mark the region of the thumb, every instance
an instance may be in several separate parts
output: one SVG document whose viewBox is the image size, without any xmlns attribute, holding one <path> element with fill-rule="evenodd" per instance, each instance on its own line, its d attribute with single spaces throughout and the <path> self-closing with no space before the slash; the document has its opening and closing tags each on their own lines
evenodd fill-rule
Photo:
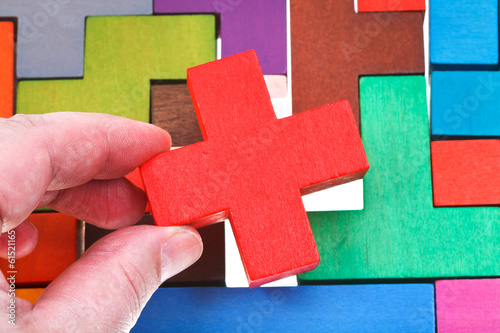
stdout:
<svg viewBox="0 0 500 333">
<path fill-rule="evenodd" d="M 81 258 L 50 284 L 36 303 L 27 319 L 38 329 L 44 327 L 39 331 L 90 332 L 102 331 L 107 332 L 127 332 L 132 328 L 150 297 L 162 282 L 193 264 L 201 255 L 203 246 L 199 234 L 191 227 L 172 227 L 134 226 L 121 229 L 110 234 L 94 244 Z"/>
</svg>

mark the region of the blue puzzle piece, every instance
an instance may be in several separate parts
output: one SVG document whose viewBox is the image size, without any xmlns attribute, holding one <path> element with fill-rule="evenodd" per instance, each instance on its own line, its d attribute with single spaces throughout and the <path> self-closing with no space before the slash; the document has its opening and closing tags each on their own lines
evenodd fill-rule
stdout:
<svg viewBox="0 0 500 333">
<path fill-rule="evenodd" d="M 434 69 L 493 69 L 497 67 L 499 62 L 498 15 L 498 0 L 431 0 L 430 5 L 430 62 Z"/>
<path fill-rule="evenodd" d="M 477 136 L 496 137 L 500 136 L 500 72 L 472 71 L 433 71 L 431 79 L 431 131 L 433 136 Z"/>
<path fill-rule="evenodd" d="M 308 286 L 285 288 L 235 289 L 229 288 L 162 288 L 155 293 L 145 308 L 132 332 L 309 332 L 405 332 L 434 333 L 434 287 L 430 284 L 397 284 L 391 285 Z"/>
<path fill-rule="evenodd" d="M 19 78 L 50 78 L 79 77 L 83 76 L 85 17 L 90 16 L 152 14 L 153 4 L 152 0 L 42 0 L 37 1 L 29 0 L 0 0 L 0 16 L 18 17 L 17 62 L 17 74 Z"/>
</svg>

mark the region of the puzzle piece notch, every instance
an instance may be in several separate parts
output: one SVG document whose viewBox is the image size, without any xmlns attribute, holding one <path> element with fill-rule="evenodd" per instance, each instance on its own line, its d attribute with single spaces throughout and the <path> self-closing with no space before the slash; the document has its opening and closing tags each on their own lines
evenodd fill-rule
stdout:
<svg viewBox="0 0 500 333">
<path fill-rule="evenodd" d="M 500 72 L 474 71 L 433 71 L 431 79 L 431 132 L 434 138 L 444 139 L 456 137 L 468 138 L 495 137 L 500 137 L 500 112 L 498 112 L 498 104 L 500 100 Z"/>
<path fill-rule="evenodd" d="M 153 7 L 152 0 L 100 0 L 70 1 L 50 0 L 40 1 L 35 3 L 31 0 L 2 0 L 0 4 L 0 15 L 18 17 L 17 60 L 17 77 L 22 78 L 58 78 L 79 77 L 83 76 L 84 56 L 84 43 L 85 21 L 88 16 L 123 15 L 141 15 L 152 14 Z"/>
<path fill-rule="evenodd" d="M 449 333 L 458 332 L 465 333 L 488 332 L 496 333 L 500 332 L 500 290 L 500 279 L 476 279 L 472 280 L 445 280 L 436 282 L 436 301 L 437 323 L 439 333 Z"/>
<path fill-rule="evenodd" d="M 12 116 L 14 111 L 13 101 L 14 99 L 14 23 L 7 21 L 0 21 L 0 118 L 8 118 Z"/>
<path fill-rule="evenodd" d="M 498 0 L 459 0 L 455 1 L 441 0 L 431 0 L 430 5 L 430 62 L 433 69 L 442 70 L 460 70 L 471 69 L 492 70 L 497 68 L 499 64 L 499 41 Z"/>
<path fill-rule="evenodd" d="M 264 74 L 275 74 L 282 75 L 287 73 L 287 33 L 286 0 L 275 0 L 271 1 L 265 0 L 239 1 L 225 0 L 154 0 L 154 10 L 156 14 L 187 13 L 215 13 L 220 15 L 221 25 L 222 57 L 227 57 L 251 49 L 255 49 L 259 57 Z"/>
<path fill-rule="evenodd" d="M 293 105 L 293 113 L 297 113 L 326 104 L 333 100 L 348 99 L 359 127 L 359 80 L 361 76 L 396 74 L 423 74 L 425 70 L 423 35 L 422 31 L 423 13 L 419 12 L 373 13 L 354 13 L 353 0 L 342 0 L 322 2 L 321 3 L 307 0 L 291 0 L 291 39 L 293 83 L 292 87 Z"/>
<path fill-rule="evenodd" d="M 358 12 L 368 12 L 391 11 L 425 11 L 425 0 L 358 0 Z"/>
<path fill-rule="evenodd" d="M 186 78 L 186 69 L 215 59 L 215 18 L 211 15 L 199 15 L 195 16 L 125 16 L 91 17 L 87 19 L 85 75 L 83 79 L 63 80 L 20 81 L 18 86 L 17 113 L 38 114 L 63 110 L 108 113 L 146 122 L 150 122 L 150 102 L 151 80 L 178 80 Z"/>
<path fill-rule="evenodd" d="M 500 205 L 500 140 L 467 140 L 463 141 L 455 140 L 453 141 L 436 141 L 431 143 L 433 184 L 434 206 L 473 206 Z"/>
<path fill-rule="evenodd" d="M 159 155 L 140 167 L 156 223 L 160 225 L 179 225 L 187 223 L 200 227 L 229 218 L 234 232 L 251 287 L 256 286 L 315 268 L 319 260 L 300 195 L 357 179 L 362 178 L 369 167 L 348 102 L 339 102 L 289 118 L 276 119 L 255 52 L 249 51 L 188 70 L 188 82 L 202 132 L 205 141 Z"/>
</svg>

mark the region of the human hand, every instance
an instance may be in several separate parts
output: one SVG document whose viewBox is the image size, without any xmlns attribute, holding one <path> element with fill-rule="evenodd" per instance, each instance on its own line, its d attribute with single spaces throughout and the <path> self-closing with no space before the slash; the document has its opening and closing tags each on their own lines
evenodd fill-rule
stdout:
<svg viewBox="0 0 500 333">
<path fill-rule="evenodd" d="M 26 219 L 34 208 L 48 206 L 100 227 L 111 229 L 121 228 L 92 245 L 79 260 L 73 264 L 48 286 L 34 306 L 29 301 L 16 299 L 16 327 L 9 324 L 6 316 L 0 319 L 0 332 L 125 332 L 131 329 L 149 298 L 162 282 L 188 267 L 200 257 L 202 250 L 201 238 L 193 228 L 184 227 L 129 226 L 137 222 L 143 215 L 147 201 L 144 192 L 122 177 L 154 156 L 170 149 L 171 142 L 168 133 L 152 125 L 104 114 L 65 113 L 27 116 L 17 115 L 9 119 L 0 119 L 0 232 L 0 257 L 7 257 L 7 230 L 16 229 L 16 257 L 23 257 L 34 250 L 37 240 L 37 230 Z M 0 275 L 0 304 L 8 305 L 10 299 L 8 295 L 9 285 L 4 277 Z"/>
</svg>

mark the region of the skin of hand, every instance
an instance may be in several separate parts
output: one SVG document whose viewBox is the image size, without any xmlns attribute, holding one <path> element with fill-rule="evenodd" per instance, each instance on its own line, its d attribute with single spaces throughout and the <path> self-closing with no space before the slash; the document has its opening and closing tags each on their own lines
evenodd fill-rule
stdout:
<svg viewBox="0 0 500 333">
<path fill-rule="evenodd" d="M 154 156 L 170 149 L 171 139 L 167 132 L 153 125 L 105 114 L 75 113 L 62 112 L 42 115 L 17 115 L 8 119 L 0 119 L 0 257 L 7 257 L 7 231 L 16 230 L 16 258 L 24 257 L 35 249 L 38 231 L 26 219 L 35 208 L 47 205 L 54 209 L 100 227 L 117 230 L 92 245 L 83 255 L 48 286 L 34 305 L 22 299 L 16 299 L 16 326 L 9 324 L 6 307 L 11 298 L 8 294 L 9 286 L 4 276 L 0 276 L 0 303 L 5 315 L 0 317 L 0 332 L 128 332 L 134 325 L 147 301 L 162 282 L 193 264 L 201 255 L 203 247 L 199 234 L 190 227 L 133 226 L 144 214 L 147 201 L 145 193 L 123 177 Z"/>
</svg>

